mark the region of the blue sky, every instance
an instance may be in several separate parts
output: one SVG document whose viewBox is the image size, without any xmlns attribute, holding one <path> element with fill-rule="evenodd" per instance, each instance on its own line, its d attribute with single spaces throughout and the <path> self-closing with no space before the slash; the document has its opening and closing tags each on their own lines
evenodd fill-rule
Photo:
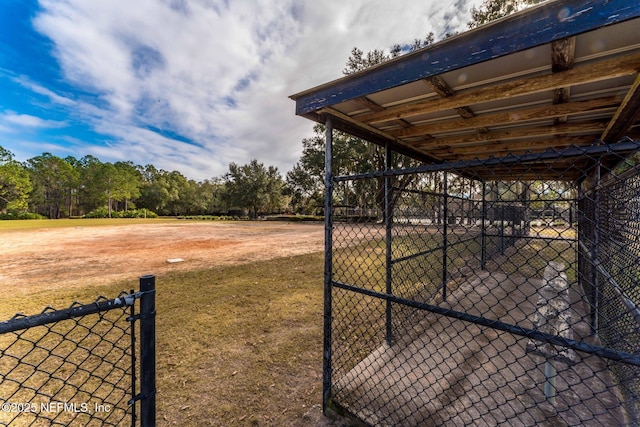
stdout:
<svg viewBox="0 0 640 427">
<path fill-rule="evenodd" d="M 181 172 L 190 179 L 202 180 L 224 174 L 231 162 L 244 164 L 255 158 L 286 173 L 300 157 L 302 139 L 312 135 L 312 123 L 296 116 L 289 95 L 340 77 L 352 47 L 366 51 L 376 48 L 388 49 L 394 43 L 409 44 L 433 31 L 439 40 L 448 31 L 465 31 L 472 6 L 479 6 L 481 0 L 458 0 L 454 2 L 402 0 L 123 0 L 0 0 L 0 143 L 21 162 L 46 152 L 63 157 L 92 155 L 105 162 L 127 161 Z"/>
</svg>

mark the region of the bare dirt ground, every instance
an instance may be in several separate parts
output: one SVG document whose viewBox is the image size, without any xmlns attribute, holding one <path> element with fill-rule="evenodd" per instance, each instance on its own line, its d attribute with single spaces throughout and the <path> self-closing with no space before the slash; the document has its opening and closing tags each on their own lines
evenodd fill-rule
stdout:
<svg viewBox="0 0 640 427">
<path fill-rule="evenodd" d="M 177 222 L 173 223 L 78 227 L 72 228 L 47 228 L 3 233 L 0 239 L 0 290 L 26 294 L 45 289 L 65 288 L 134 279 L 147 274 L 157 275 L 169 271 L 183 271 L 264 260 L 319 251 L 323 248 L 323 225 L 318 223 L 238 222 Z M 167 261 L 176 257 L 185 261 L 172 263 Z M 42 282 L 41 277 L 48 277 L 48 282 Z"/>
</svg>

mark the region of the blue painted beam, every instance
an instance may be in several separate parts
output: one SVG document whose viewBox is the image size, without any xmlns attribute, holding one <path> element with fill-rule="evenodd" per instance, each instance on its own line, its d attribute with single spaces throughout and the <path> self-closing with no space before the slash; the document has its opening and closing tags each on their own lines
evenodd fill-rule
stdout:
<svg viewBox="0 0 640 427">
<path fill-rule="evenodd" d="M 475 29 L 375 67 L 369 70 L 310 89 L 291 96 L 296 102 L 296 115 L 307 115 L 322 108 L 352 99 L 506 55 L 613 24 L 640 17 L 640 0 L 557 0 L 547 2 L 538 6 L 485 26 Z"/>
</svg>

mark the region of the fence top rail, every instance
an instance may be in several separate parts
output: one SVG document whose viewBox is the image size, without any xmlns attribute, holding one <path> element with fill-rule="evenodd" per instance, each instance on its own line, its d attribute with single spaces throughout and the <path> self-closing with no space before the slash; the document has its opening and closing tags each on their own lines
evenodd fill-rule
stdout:
<svg viewBox="0 0 640 427">
<path fill-rule="evenodd" d="M 408 168 L 384 170 L 351 175 L 335 176 L 331 179 L 335 182 L 384 177 L 385 176 L 398 176 L 410 174 L 430 172 L 459 171 L 465 172 L 474 179 L 482 180 L 481 176 L 474 176 L 473 168 L 505 166 L 513 166 L 524 163 L 547 162 L 555 160 L 586 156 L 591 156 L 595 158 L 612 154 L 619 154 L 640 150 L 640 142 L 626 137 L 613 144 L 606 144 L 601 141 L 597 141 L 593 144 L 588 146 L 574 146 L 563 150 L 549 149 L 541 153 L 534 153 L 519 155 L 510 154 L 503 157 L 491 157 L 484 159 L 479 159 L 431 164 Z M 500 175 L 495 177 L 500 180 Z"/>
<path fill-rule="evenodd" d="M 17 314 L 10 319 L 0 323 L 0 334 L 8 333 L 57 322 L 74 318 L 125 307 L 133 305 L 136 299 L 141 298 L 144 294 L 156 291 L 139 292 L 131 293 L 122 292 L 118 297 L 111 299 L 107 299 L 101 296 L 95 302 L 87 304 L 82 304 L 75 302 L 68 308 L 59 310 L 55 310 L 50 307 L 46 308 L 39 314 L 28 316 Z"/>
</svg>

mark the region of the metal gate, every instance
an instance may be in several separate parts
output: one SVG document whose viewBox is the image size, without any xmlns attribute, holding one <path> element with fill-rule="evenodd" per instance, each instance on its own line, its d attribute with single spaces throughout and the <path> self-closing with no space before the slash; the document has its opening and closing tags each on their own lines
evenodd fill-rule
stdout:
<svg viewBox="0 0 640 427">
<path fill-rule="evenodd" d="M 371 172 L 352 176 L 327 176 L 325 294 L 324 407 L 370 425 L 406 426 L 429 425 L 640 425 L 640 170 L 637 143 L 626 140 L 614 145 L 597 145 L 526 155 Z"/>
<path fill-rule="evenodd" d="M 48 307 L 41 314 L 33 316 L 16 315 L 10 320 L 0 323 L 0 425 L 15 426 L 155 426 L 155 276 L 142 276 L 138 292 L 124 293 L 113 299 L 99 298 L 93 303 L 84 305 L 76 303 L 64 310 L 54 310 Z"/>
</svg>

